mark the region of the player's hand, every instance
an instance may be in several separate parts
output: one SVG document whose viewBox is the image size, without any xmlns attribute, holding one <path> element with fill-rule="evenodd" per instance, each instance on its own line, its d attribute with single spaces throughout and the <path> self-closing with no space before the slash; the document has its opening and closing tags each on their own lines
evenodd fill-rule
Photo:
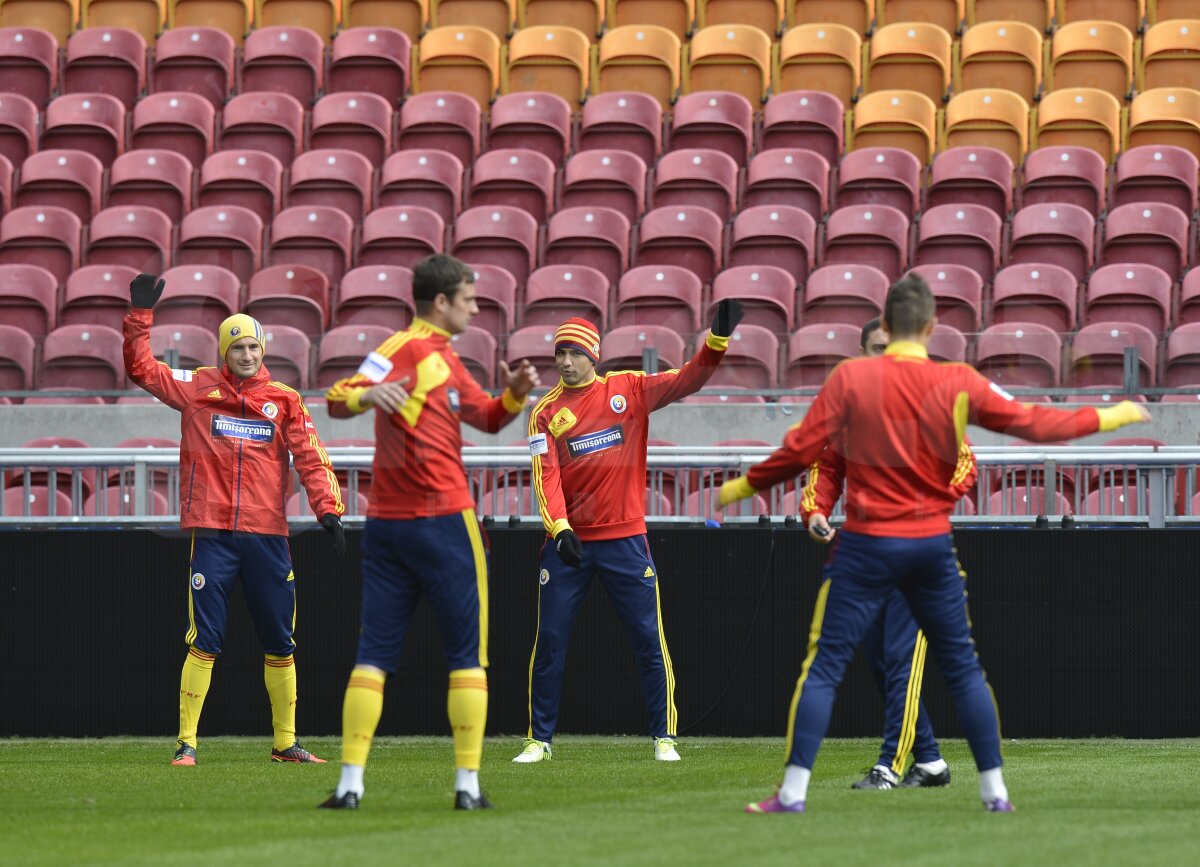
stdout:
<svg viewBox="0 0 1200 867">
<path fill-rule="evenodd" d="M 808 524 L 808 534 L 813 540 L 823 544 L 828 544 L 833 538 L 836 532 L 830 525 L 826 517 L 819 513 L 814 513 L 810 518 Z"/>
<path fill-rule="evenodd" d="M 404 386 L 410 381 L 410 377 L 406 376 L 402 380 L 384 382 L 368 388 L 361 399 L 361 406 L 375 406 L 390 414 L 398 412 L 410 397 Z"/>
<path fill-rule="evenodd" d="M 339 516 L 329 512 L 321 517 L 320 522 L 323 528 L 331 535 L 336 556 L 340 559 L 344 558 L 347 550 L 347 542 L 342 523 Z"/>
<path fill-rule="evenodd" d="M 142 309 L 152 309 L 158 301 L 165 288 L 165 282 L 156 275 L 142 273 L 136 276 L 130 283 L 130 294 L 132 307 Z"/>
<path fill-rule="evenodd" d="M 580 568 L 582 564 L 582 548 L 581 541 L 576 533 L 570 529 L 566 529 L 559 532 L 555 538 L 556 549 L 563 562 L 574 568 Z"/>
<path fill-rule="evenodd" d="M 719 337 L 730 337 L 744 316 L 744 308 L 741 301 L 731 298 L 725 298 L 718 303 L 710 330 L 713 335 Z"/>
<path fill-rule="evenodd" d="M 756 492 L 744 476 L 727 481 L 722 484 L 718 496 L 718 508 L 723 508 L 736 501 L 752 496 Z"/>
<path fill-rule="evenodd" d="M 501 380 L 514 397 L 519 400 L 524 400 L 530 393 L 534 389 L 540 385 L 540 377 L 534 365 L 527 359 L 521 359 L 514 371 L 503 359 L 499 363 Z"/>
<path fill-rule="evenodd" d="M 1100 421 L 1099 431 L 1104 432 L 1110 432 L 1130 424 L 1150 422 L 1151 418 L 1150 414 L 1143 405 L 1128 400 L 1124 400 L 1113 406 L 1100 408 L 1096 410 Z"/>
</svg>

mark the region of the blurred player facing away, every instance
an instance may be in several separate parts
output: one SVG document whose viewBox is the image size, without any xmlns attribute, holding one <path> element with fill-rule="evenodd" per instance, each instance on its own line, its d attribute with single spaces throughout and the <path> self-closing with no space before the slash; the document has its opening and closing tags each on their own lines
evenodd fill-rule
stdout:
<svg viewBox="0 0 1200 867">
<path fill-rule="evenodd" d="M 529 392 L 539 384 L 535 368 L 525 359 L 514 370 L 499 362 L 505 392 L 493 399 L 471 376 L 451 346 L 451 336 L 465 330 L 478 311 L 471 267 L 450 256 L 438 254 L 419 262 L 413 273 L 413 293 L 418 315 L 407 330 L 396 333 L 366 357 L 355 376 L 337 382 L 326 394 L 331 416 L 345 418 L 374 409 L 376 448 L 362 559 L 363 591 L 358 652 L 344 698 L 341 778 L 334 794 L 320 807 L 355 810 L 364 791 L 364 768 L 382 711 L 385 679 L 396 668 L 414 608 L 421 595 L 428 596 L 437 616 L 449 672 L 448 715 L 455 745 L 455 809 L 491 808 L 478 780 L 488 701 L 487 666 L 488 589 L 487 556 L 461 456 L 461 421 L 488 432 L 497 432 L 523 410 Z"/>
<path fill-rule="evenodd" d="M 968 423 L 1035 441 L 1064 440 L 1148 420 L 1146 411 L 1127 400 L 1113 407 L 1066 410 L 1020 403 L 968 365 L 934 363 L 925 350 L 936 322 L 934 297 L 923 280 L 911 274 L 892 287 L 887 297 L 883 321 L 892 341 L 882 357 L 846 360 L 834 370 L 803 421 L 789 431 L 782 446 L 766 460 L 722 486 L 720 501 L 723 505 L 792 478 L 829 448 L 844 459 L 846 471 L 846 520 L 825 570 L 825 580 L 817 594 L 808 647 L 789 712 L 786 768 L 783 783 L 774 795 L 745 809 L 751 813 L 804 812 L 811 769 L 829 723 L 835 693 L 854 650 L 895 589 L 899 587 L 926 636 L 956 704 L 958 718 L 980 770 L 980 796 L 988 812 L 1012 812 L 1003 778 L 998 712 L 975 650 L 965 602 L 963 575 L 954 550 L 949 516 L 959 495 L 950 488 Z"/>
<path fill-rule="evenodd" d="M 870 626 L 863 640 L 872 674 L 884 698 L 884 734 L 879 759 L 863 778 L 852 785 L 856 789 L 884 789 L 946 786 L 950 783 L 950 774 L 920 695 L 928 643 L 914 618 L 902 593 L 894 589 L 876 619 Z M 809 469 L 809 476 L 800 501 L 801 518 L 814 540 L 827 545 L 836 533 L 827 520 L 843 490 L 845 462 L 837 452 L 827 448 Z M 978 475 L 975 458 L 964 436 L 951 486 L 958 500 L 974 487 Z M 878 317 L 862 326 L 859 354 L 866 357 L 882 356 L 888 345 L 888 336 Z M 901 779 L 910 752 L 916 759 L 905 778 Z"/>
<path fill-rule="evenodd" d="M 599 362 L 599 334 L 591 323 L 580 318 L 566 320 L 555 332 L 555 358 L 561 381 L 535 405 L 528 427 L 534 492 L 549 537 L 540 554 L 538 625 L 529 668 L 530 725 L 524 749 L 513 761 L 526 764 L 551 758 L 551 741 L 556 728 L 568 644 L 575 619 L 593 578 L 598 576 L 626 627 L 638 663 L 656 760 L 677 761 L 674 675 L 662 626 L 657 573 L 649 551 L 645 521 L 645 486 L 649 414 L 700 389 L 712 376 L 742 315 L 742 304 L 729 298 L 719 303 L 712 327 L 694 358 L 680 369 L 649 375 L 640 371 L 616 371 L 597 377 L 594 366 Z"/>
<path fill-rule="evenodd" d="M 263 326 L 245 314 L 230 316 L 219 327 L 219 350 L 225 366 L 180 371 L 155 360 L 149 339 L 154 307 L 166 286 L 157 276 L 141 274 L 130 285 L 132 308 L 123 323 L 125 366 L 131 380 L 181 414 L 180 478 L 181 528 L 193 530 L 190 562 L 188 652 L 181 677 L 178 746 L 172 765 L 197 764 L 197 727 L 215 661 L 221 651 L 229 598 L 239 578 L 265 654 L 264 677 L 272 708 L 274 734 L 273 761 L 323 764 L 296 740 L 296 674 L 294 662 L 295 585 L 288 542 L 288 522 L 282 508 L 291 487 L 289 453 L 322 526 L 331 534 L 339 557 L 344 554 L 346 544 L 339 516 L 344 511 L 337 480 L 300 394 L 272 379 L 262 360 L 265 352 Z"/>
</svg>

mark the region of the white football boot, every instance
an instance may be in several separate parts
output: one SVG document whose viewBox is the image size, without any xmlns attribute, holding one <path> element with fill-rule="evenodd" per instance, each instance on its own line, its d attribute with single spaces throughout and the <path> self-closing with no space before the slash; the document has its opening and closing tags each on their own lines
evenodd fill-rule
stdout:
<svg viewBox="0 0 1200 867">
<path fill-rule="evenodd" d="M 526 738 L 524 750 L 512 760 L 515 763 L 531 763 L 552 760 L 552 755 L 551 744 L 547 742 L 543 742 L 532 738 Z"/>
<path fill-rule="evenodd" d="M 656 760 L 673 762 L 680 761 L 681 758 L 677 752 L 675 738 L 667 737 L 655 738 L 654 751 Z"/>
</svg>

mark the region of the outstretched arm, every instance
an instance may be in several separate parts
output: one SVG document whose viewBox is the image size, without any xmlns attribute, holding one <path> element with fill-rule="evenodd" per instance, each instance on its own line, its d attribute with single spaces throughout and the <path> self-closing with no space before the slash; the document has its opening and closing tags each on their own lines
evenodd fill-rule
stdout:
<svg viewBox="0 0 1200 867">
<path fill-rule="evenodd" d="M 718 304 L 710 330 L 704 342 L 693 358 L 681 368 L 646 376 L 640 382 L 640 391 L 650 412 L 695 393 L 711 379 L 727 350 L 729 339 L 744 315 L 742 303 L 734 299 L 724 299 Z"/>
<path fill-rule="evenodd" d="M 155 275 L 139 274 L 130 284 L 132 307 L 123 322 L 123 353 L 126 371 L 130 379 L 152 395 L 175 409 L 182 410 L 187 406 L 194 390 L 191 386 L 194 371 L 171 368 L 154 357 L 150 344 L 149 331 L 153 323 L 153 307 L 165 288 L 165 282 Z"/>
</svg>

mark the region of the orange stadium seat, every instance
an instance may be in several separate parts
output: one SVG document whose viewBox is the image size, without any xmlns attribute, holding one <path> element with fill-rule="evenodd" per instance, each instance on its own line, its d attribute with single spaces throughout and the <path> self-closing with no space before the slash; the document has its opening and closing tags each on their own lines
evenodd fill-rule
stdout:
<svg viewBox="0 0 1200 867">
<path fill-rule="evenodd" d="M 1103 91 L 1087 88 L 1065 88 L 1046 94 L 1039 105 L 1037 116 L 1037 146 L 1058 145 L 1074 145 L 1088 147 L 1095 151 L 1107 162 L 1111 162 L 1121 147 L 1121 105 L 1115 97 Z"/>
<path fill-rule="evenodd" d="M 784 387 L 791 388 L 821 386 L 832 369 L 843 360 L 859 355 L 860 328 L 852 325 L 831 323 L 802 326 L 794 331 L 788 343 L 786 368 L 783 379 Z"/>
<path fill-rule="evenodd" d="M 952 82 L 952 42 L 950 34 L 937 25 L 917 22 L 894 23 L 877 29 L 870 39 L 868 64 L 865 76 L 865 90 L 870 91 L 904 89 L 922 93 L 937 104 L 943 100 Z"/>
<path fill-rule="evenodd" d="M 20 328 L 8 324 L 0 325 L 0 390 L 28 390 L 32 388 L 34 364 L 35 344 L 33 337 Z"/>
<path fill-rule="evenodd" d="M 629 265 L 630 224 L 622 214 L 610 208 L 587 206 L 561 209 L 547 222 L 545 242 L 541 260 L 544 265 L 556 264 L 589 266 L 603 273 L 610 282 L 615 284 Z"/>
<path fill-rule="evenodd" d="M 145 42 L 152 42 L 163 29 L 166 19 L 166 0 L 81 0 L 81 28 L 126 28 L 140 35 Z"/>
<path fill-rule="evenodd" d="M 671 151 L 660 160 L 654 175 L 653 207 L 674 206 L 698 206 L 713 212 L 724 221 L 730 218 L 736 208 L 739 182 L 739 170 L 736 162 L 726 154 L 708 149 L 699 148 Z"/>
<path fill-rule="evenodd" d="M 469 166 L 478 154 L 481 135 L 481 107 L 473 98 L 457 93 L 443 91 L 416 95 L 406 99 L 401 108 L 396 146 L 398 150 L 433 148 L 445 151 L 453 155 L 465 166 Z"/>
<path fill-rule="evenodd" d="M 1167 145 L 1152 145 L 1128 148 L 1118 160 L 1113 181 L 1113 204 L 1120 205 L 1135 202 L 1157 202 L 1174 206 L 1189 214 L 1197 209 L 1197 178 L 1200 166 L 1196 157 L 1184 149 Z"/>
<path fill-rule="evenodd" d="M 333 316 L 336 325 L 356 325 L 375 324 L 397 331 L 407 328 L 416 314 L 412 294 L 412 272 L 407 268 L 393 265 L 360 266 L 344 274 L 339 287 L 337 305 Z"/>
<path fill-rule="evenodd" d="M 848 106 L 858 96 L 862 83 L 862 38 L 858 33 L 843 25 L 821 23 L 817 24 L 799 24 L 786 31 L 780 43 L 780 60 L 779 91 L 815 90 L 831 94 L 839 99 L 843 106 Z"/>
<path fill-rule="evenodd" d="M 509 92 L 539 91 L 552 93 L 566 100 L 576 111 L 590 89 L 591 47 L 588 38 L 579 31 L 566 27 L 545 25 L 523 28 L 513 35 L 508 45 L 507 88 Z"/>
<path fill-rule="evenodd" d="M 799 208 L 789 205 L 769 205 L 745 208 L 737 215 L 730 230 L 729 266 L 753 265 L 758 266 L 767 265 L 779 267 L 789 273 L 799 286 L 807 280 L 815 260 L 817 240 L 815 219 Z"/>
<path fill-rule="evenodd" d="M 274 156 L 287 169 L 301 149 L 304 138 L 305 110 L 299 101 L 287 94 L 266 92 L 243 93 L 230 99 L 223 110 L 223 121 L 219 146 L 221 150 L 238 149 L 261 150 Z"/>
<path fill-rule="evenodd" d="M 332 285 L 336 284 L 351 266 L 354 251 L 355 223 L 349 216 L 339 209 L 322 205 L 289 207 L 280 212 L 275 218 L 271 226 L 269 255 L 269 264 L 289 264 L 308 265 L 328 276 Z"/>
<path fill-rule="evenodd" d="M 0 156 L 4 157 L 15 167 L 20 166 L 29 154 L 37 150 L 37 137 L 39 125 L 39 113 L 37 105 L 24 96 L 10 92 L 0 97 Z"/>
<path fill-rule="evenodd" d="M 912 153 L 898 148 L 880 147 L 852 151 L 843 158 L 838 170 L 837 202 L 839 207 L 850 205 L 886 205 L 896 208 L 911 220 L 919 210 L 922 181 L 923 165 Z"/>
<path fill-rule="evenodd" d="M 209 264 L 222 267 L 234 272 L 242 283 L 246 283 L 252 274 L 260 268 L 263 242 L 263 223 L 251 210 L 234 205 L 198 207 L 185 216 L 179 227 L 178 244 L 175 260 L 175 265 Z"/>
<path fill-rule="evenodd" d="M 1105 192 L 1107 185 L 1107 163 L 1098 153 L 1086 147 L 1061 146 L 1040 148 L 1029 153 L 1024 166 L 1020 206 L 1063 202 L 1079 206 L 1091 213 L 1102 213 L 1106 202 Z"/>
<path fill-rule="evenodd" d="M 1116 321 L 1134 322 L 1157 334 L 1167 332 L 1170 323 L 1172 280 L 1163 270 L 1151 265 L 1132 263 L 1123 263 L 1103 266 L 1095 270 L 1089 278 L 1084 299 L 1082 319 L 1085 324 Z"/>
<path fill-rule="evenodd" d="M 689 47 L 687 88 L 689 92 L 723 90 L 737 92 L 755 105 L 765 102 L 771 90 L 772 78 L 772 47 L 771 36 L 749 25 L 730 24 L 707 27 L 694 33 Z"/>
<path fill-rule="evenodd" d="M 159 324 L 193 324 L 215 333 L 222 320 L 242 309 L 240 298 L 241 284 L 236 274 L 224 268 L 207 265 L 175 266 L 164 272 L 162 278 L 166 284 L 163 294 L 155 308 L 155 322 Z"/>
<path fill-rule="evenodd" d="M 785 24 L 787 0 L 700 0 L 698 10 L 698 26 L 703 27 L 712 25 L 743 24 L 755 27 L 773 36 L 781 32 Z"/>
<path fill-rule="evenodd" d="M 302 27 L 290 26 L 277 26 L 257 29 L 248 35 L 243 43 L 240 92 L 267 91 L 290 94 L 307 107 L 324 85 L 324 43 L 319 35 Z"/>
<path fill-rule="evenodd" d="M 365 157 L 354 151 L 340 149 L 311 150 L 296 157 L 289 174 L 287 200 L 289 207 L 300 206 L 328 205 L 345 213 L 357 224 L 370 209 L 372 201 L 373 168 Z"/>
<path fill-rule="evenodd" d="M 123 104 L 116 97 L 100 93 L 64 94 L 51 101 L 46 111 L 45 122 L 41 139 L 41 148 L 68 148 L 90 152 L 108 168 L 125 147 L 126 112 Z"/>
<path fill-rule="evenodd" d="M 256 28 L 261 28 L 282 25 L 304 27 L 316 33 L 327 42 L 337 29 L 340 14 L 339 9 L 339 0 L 255 0 L 254 23 Z"/>
<path fill-rule="evenodd" d="M 1189 12 L 1193 11 L 1195 7 L 1190 0 L 1150 0 L 1146 4 L 1147 19 L 1151 25 L 1173 19 L 1186 19 Z"/>
<path fill-rule="evenodd" d="M 1033 323 L 1049 328 L 1057 333 L 1073 331 L 1076 325 L 1077 279 L 1066 268 L 1042 262 L 1033 264 L 1011 264 L 996 274 L 992 291 L 992 324 L 1017 323 Z"/>
<path fill-rule="evenodd" d="M 882 146 L 899 147 L 910 151 L 923 163 L 929 163 L 938 143 L 938 126 L 937 109 L 932 100 L 920 93 L 902 90 L 885 90 L 864 95 L 858 102 L 854 111 L 851 149 Z"/>
<path fill-rule="evenodd" d="M 63 91 L 70 93 L 107 93 L 119 99 L 128 112 L 146 87 L 146 41 L 133 30 L 114 27 L 79 31 L 69 39 L 63 79 Z"/>
<path fill-rule="evenodd" d="M 237 46 L 241 45 L 254 17 L 254 8 L 252 0 L 168 0 L 168 24 L 170 29 L 195 27 L 216 28 L 228 34 Z"/>
<path fill-rule="evenodd" d="M 642 327 L 649 325 L 665 328 L 680 334 L 690 334 L 699 327 L 702 286 L 694 272 L 682 267 L 658 264 L 631 269 L 622 276 L 617 287 L 614 302 L 614 323 L 617 328 L 633 326 Z"/>
<path fill-rule="evenodd" d="M 1043 74 L 1043 39 L 1040 29 L 1019 21 L 1002 20 L 979 23 L 967 29 L 963 34 L 959 49 L 959 69 L 956 89 L 962 91 L 980 88 L 1012 89 L 1028 102 L 1033 102 L 1041 93 Z"/>
<path fill-rule="evenodd" d="M 968 24 L 974 26 L 982 22 L 1016 21 L 1025 23 L 1043 32 L 1049 32 L 1055 13 L 1056 0 L 967 0 L 966 7 Z"/>
<path fill-rule="evenodd" d="M 1020 95 L 1005 89 L 978 89 L 956 94 L 947 105 L 945 117 L 945 136 L 947 148 L 981 146 L 994 148 L 1004 153 L 1016 165 L 1024 159 L 1028 144 L 1029 105 Z"/>
<path fill-rule="evenodd" d="M 545 265 L 531 274 L 526 285 L 524 297 L 525 305 L 523 320 L 526 326 L 538 325 L 554 328 L 568 318 L 580 316 L 595 324 L 601 333 L 607 330 L 607 311 L 609 307 L 610 284 L 607 278 L 594 268 L 574 265 Z"/>
<path fill-rule="evenodd" d="M 648 25 L 665 28 L 683 40 L 692 32 L 696 19 L 695 0 L 611 0 L 612 19 L 608 21 L 609 29 L 631 25 L 644 26 Z"/>
<path fill-rule="evenodd" d="M 876 17 L 876 0 L 792 0 L 791 22 L 794 28 L 803 24 L 839 24 L 858 34 L 868 33 Z"/>
<path fill-rule="evenodd" d="M 40 266 L 53 274 L 61 286 L 69 275 L 80 263 L 81 220 L 71 212 L 55 206 L 17 207 L 7 213 L 0 222 L 0 264 L 23 264 Z"/>
<path fill-rule="evenodd" d="M 981 326 L 984 281 L 980 275 L 966 266 L 949 264 L 918 265 L 908 272 L 920 275 L 928 284 L 936 300 L 937 306 L 938 328 L 946 327 L 954 332 L 978 332 Z M 964 361 L 962 353 L 952 352 L 943 357 L 955 356 L 953 360 Z M 947 342 L 956 342 L 953 337 L 943 337 Z M 965 338 L 962 346 L 965 353 Z"/>
<path fill-rule="evenodd" d="M 779 148 L 760 152 L 751 161 L 746 174 L 741 208 L 769 205 L 792 205 L 800 208 L 816 220 L 820 219 L 827 209 L 830 171 L 828 163 L 818 154 L 804 150 Z"/>
<path fill-rule="evenodd" d="M 1057 25 L 1061 27 L 1072 22 L 1087 20 L 1105 20 L 1117 23 L 1132 33 L 1136 33 L 1140 30 L 1145 14 L 1146 0 L 1058 0 Z"/>
<path fill-rule="evenodd" d="M 92 155 L 81 151 L 61 150 L 44 150 L 29 156 L 22 165 L 19 185 L 15 192 L 15 207 L 50 205 L 66 208 L 86 223 L 99 209 L 103 198 L 103 165 Z"/>
<path fill-rule="evenodd" d="M 343 23 L 346 28 L 373 27 L 385 27 L 394 28 L 404 33 L 415 43 L 428 25 L 430 19 L 429 0 L 343 0 Z"/>
<path fill-rule="evenodd" d="M 649 211 L 643 217 L 639 229 L 636 261 L 638 265 L 679 265 L 692 271 L 704 283 L 710 283 L 722 267 L 723 235 L 723 221 L 715 214 L 707 209 L 691 206 L 657 208 Z"/>
<path fill-rule="evenodd" d="M 1123 101 L 1132 89 L 1134 73 L 1134 38 L 1131 32 L 1115 22 L 1107 21 L 1077 21 L 1059 27 L 1054 35 L 1051 47 L 1051 62 L 1046 84 L 1047 91 L 1076 87 L 1102 90 Z"/>
<path fill-rule="evenodd" d="M 927 207 L 957 202 L 978 204 L 989 208 L 1003 220 L 1012 208 L 1014 167 L 1012 162 L 1002 151 L 986 147 L 962 147 L 948 149 L 938 154 L 931 167 L 930 186 L 927 198 Z"/>
<path fill-rule="evenodd" d="M 155 92 L 183 91 L 201 95 L 219 109 L 234 86 L 236 48 L 230 36 L 218 28 L 198 27 L 165 31 L 158 41 L 154 51 L 153 88 Z"/>
<path fill-rule="evenodd" d="M 560 165 L 570 149 L 572 132 L 572 112 L 570 104 L 566 100 L 551 93 L 513 93 L 500 97 L 493 103 L 489 116 L 488 150 L 519 148 L 532 150 L 547 156 L 556 166 Z"/>
<path fill-rule="evenodd" d="M 607 12 L 605 0 L 524 0 L 518 4 L 518 23 L 521 28 L 548 25 L 571 28 L 584 34 L 591 43 L 597 41 L 604 26 Z"/>
<path fill-rule="evenodd" d="M 1146 30 L 1143 40 L 1139 90 L 1145 90 L 1163 87 L 1185 87 L 1200 90 L 1200 10 L 1195 10 L 1191 19 L 1163 21 Z"/>
<path fill-rule="evenodd" d="M 880 27 L 902 22 L 918 22 L 934 24 L 950 34 L 958 34 L 965 17 L 965 0 L 877 0 L 876 5 L 877 21 Z"/>
<path fill-rule="evenodd" d="M 709 308 L 702 319 L 710 321 L 718 303 L 725 298 L 738 298 L 744 303 L 745 312 L 744 324 L 765 328 L 778 336 L 786 337 L 792 331 L 796 304 L 797 287 L 794 278 L 783 269 L 768 265 L 762 266 L 748 266 L 728 267 L 714 280 Z"/>
<path fill-rule="evenodd" d="M 338 327 L 330 330 L 321 341 L 313 374 L 313 387 L 325 390 L 338 380 L 352 376 L 361 364 L 366 355 L 392 336 L 392 332 L 380 326 L 363 325 Z"/>
<path fill-rule="evenodd" d="M 665 108 L 678 96 L 681 85 L 681 45 L 678 36 L 666 28 L 652 25 L 628 25 L 609 29 L 601 39 L 598 48 L 599 91 L 603 92 L 618 91 L 632 91 L 646 93 L 656 98 Z"/>
<path fill-rule="evenodd" d="M 453 254 L 471 264 L 490 264 L 506 269 L 516 278 L 519 284 L 524 284 L 536 265 L 539 229 L 537 222 L 529 213 L 518 208 L 498 205 L 470 208 L 462 212 L 455 222 Z"/>
<path fill-rule="evenodd" d="M 436 27 L 459 27 L 464 25 L 481 26 L 495 34 L 500 41 L 506 41 L 514 29 L 517 15 L 517 0 L 433 0 L 430 4 L 431 8 L 432 25 Z"/>
<path fill-rule="evenodd" d="M 498 91 L 501 83 L 501 44 L 495 34 L 484 27 L 462 26 L 431 29 L 422 36 L 419 44 L 417 82 L 420 91 L 452 91 L 471 96 L 482 107 L 488 106 Z"/>
<path fill-rule="evenodd" d="M 287 325 L 311 336 L 321 335 L 329 324 L 329 308 L 330 282 L 325 273 L 314 266 L 290 263 L 267 267 L 256 273 L 249 282 L 244 312 L 271 326 Z"/>
<path fill-rule="evenodd" d="M 869 265 L 828 265 L 818 269 L 811 275 L 804 288 L 802 310 L 799 315 L 807 326 L 834 323 L 846 324 L 860 327 L 874 317 L 881 315 L 885 298 L 890 284 L 886 275 Z"/>
<path fill-rule="evenodd" d="M 328 84 L 328 92 L 372 92 L 384 97 L 392 107 L 399 105 L 409 87 L 412 42 L 404 32 L 390 27 L 363 27 L 340 31 L 332 46 Z"/>
<path fill-rule="evenodd" d="M 57 325 L 57 299 L 59 282 L 55 274 L 43 267 L 9 260 L 0 245 L 0 310 L 7 325 L 17 328 L 39 340 L 52 330 Z M 4 231 L 0 224 L 0 237 Z"/>
<path fill-rule="evenodd" d="M 119 265 L 88 265 L 75 270 L 68 279 L 64 290 L 62 307 L 59 321 L 59 325 L 102 325 L 121 331 L 122 321 L 129 308 L 128 285 L 139 272 L 131 267 Z"/>
<path fill-rule="evenodd" d="M 663 108 L 656 98 L 640 92 L 619 91 L 598 94 L 590 98 L 583 107 L 578 148 L 583 151 L 599 148 L 626 151 L 637 156 L 646 166 L 653 165 L 661 151 Z"/>
<path fill-rule="evenodd" d="M 1200 157 L 1200 91 L 1183 88 L 1158 88 L 1139 93 L 1130 106 L 1128 146 L 1133 147 L 1148 144 L 1171 145 L 1181 147 Z"/>
<path fill-rule="evenodd" d="M 444 151 L 431 149 L 399 151 L 390 156 L 380 171 L 377 207 L 411 205 L 427 208 L 438 214 L 446 224 L 453 222 L 459 211 L 462 201 L 463 166 L 454 155 Z"/>
<path fill-rule="evenodd" d="M 400 265 L 410 269 L 427 256 L 444 251 L 446 231 L 444 223 L 436 213 L 425 208 L 414 206 L 390 206 L 374 210 L 365 217 L 361 227 L 358 251 L 355 261 L 358 266 Z"/>
<path fill-rule="evenodd" d="M 280 208 L 283 196 L 283 167 L 279 160 L 265 152 L 254 150 L 229 150 L 216 153 L 207 158 L 201 167 L 198 206 L 236 205 L 254 212 L 264 224 L 269 224 Z"/>
<path fill-rule="evenodd" d="M 0 69 L 4 70 L 0 78 L 0 94 L 7 93 L 21 94 L 30 99 L 39 107 L 44 107 L 58 85 L 58 46 L 51 34 L 33 27 L 8 27 L 0 30 Z"/>
<path fill-rule="evenodd" d="M 388 100 L 378 94 L 362 92 L 339 92 L 329 94 L 319 99 L 312 110 L 309 146 L 313 150 L 331 148 L 345 149 L 361 154 L 375 167 L 379 167 L 391 151 L 393 112 Z"/>
<path fill-rule="evenodd" d="M 170 266 L 173 247 L 173 223 L 167 215 L 151 207 L 132 205 L 105 208 L 93 217 L 90 224 L 85 258 L 88 264 L 121 265 L 136 269 L 140 273 L 160 274 Z"/>
<path fill-rule="evenodd" d="M 50 33 L 60 45 L 65 45 L 69 37 L 74 31 L 79 18 L 78 0 L 0 0 L 0 27 L 34 27 Z"/>
</svg>

